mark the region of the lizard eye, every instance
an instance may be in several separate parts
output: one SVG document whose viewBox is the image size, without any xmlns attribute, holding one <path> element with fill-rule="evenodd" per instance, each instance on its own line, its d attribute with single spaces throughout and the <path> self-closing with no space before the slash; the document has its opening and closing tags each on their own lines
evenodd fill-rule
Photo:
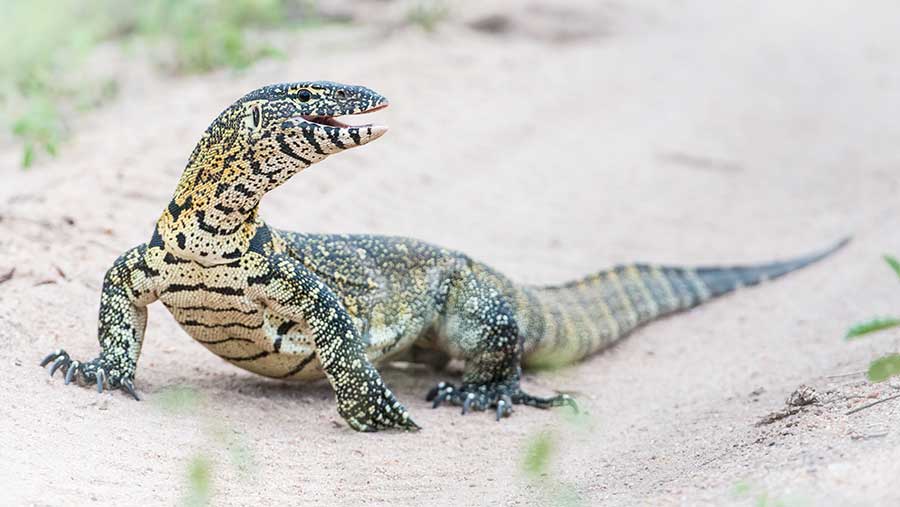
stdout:
<svg viewBox="0 0 900 507">
<path fill-rule="evenodd" d="M 304 89 L 305 90 L 300 90 L 298 93 L 298 99 L 302 102 L 306 102 L 310 100 L 312 96 L 310 92 L 309 91 Z"/>
<path fill-rule="evenodd" d="M 336 97 L 340 99 L 345 99 L 346 97 L 346 93 L 344 90 L 340 89 L 335 92 Z"/>
<path fill-rule="evenodd" d="M 250 106 L 250 109 L 247 113 L 243 118 L 244 125 L 248 128 L 255 130 L 261 126 L 262 120 L 262 104 L 254 104 Z"/>
</svg>

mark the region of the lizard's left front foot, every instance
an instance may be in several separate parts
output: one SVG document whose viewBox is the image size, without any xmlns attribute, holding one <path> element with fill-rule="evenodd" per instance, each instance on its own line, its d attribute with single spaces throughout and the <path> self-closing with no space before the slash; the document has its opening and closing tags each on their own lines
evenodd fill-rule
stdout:
<svg viewBox="0 0 900 507">
<path fill-rule="evenodd" d="M 482 384 L 464 383 L 460 388 L 456 388 L 453 384 L 441 382 L 428 393 L 425 400 L 433 402 L 433 409 L 445 402 L 457 406 L 462 406 L 462 415 L 466 414 L 470 410 L 482 411 L 494 407 L 497 421 L 512 414 L 514 404 L 522 404 L 544 409 L 559 406 L 570 406 L 578 413 L 577 403 L 571 397 L 565 394 L 544 398 L 530 395 L 522 391 L 517 384 L 494 383 L 488 384 Z"/>
<path fill-rule="evenodd" d="M 52 363 L 50 370 L 51 378 L 59 368 L 65 373 L 64 382 L 67 385 L 80 374 L 85 381 L 96 385 L 97 392 L 101 393 L 104 387 L 111 389 L 122 388 L 136 400 L 140 400 L 135 390 L 132 378 L 123 374 L 105 363 L 101 357 L 88 362 L 83 362 L 72 360 L 67 352 L 62 349 L 58 349 L 44 358 L 39 365 L 44 367 Z"/>
</svg>

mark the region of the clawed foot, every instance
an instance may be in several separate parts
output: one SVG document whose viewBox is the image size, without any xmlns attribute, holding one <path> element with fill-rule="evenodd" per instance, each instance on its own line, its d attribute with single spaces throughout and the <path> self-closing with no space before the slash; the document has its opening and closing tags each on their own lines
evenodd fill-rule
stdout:
<svg viewBox="0 0 900 507">
<path fill-rule="evenodd" d="M 370 432 L 388 429 L 402 429 L 415 431 L 421 429 L 410 417 L 408 411 L 398 402 L 394 401 L 393 403 L 387 403 L 378 405 L 375 409 L 371 411 L 363 407 L 356 411 L 355 415 L 343 414 L 349 426 L 357 431 L 366 432 Z M 351 409 L 351 414 L 354 413 Z"/>
<path fill-rule="evenodd" d="M 412 419 L 406 408 L 398 401 L 393 393 L 384 384 L 376 370 L 370 365 L 356 372 L 356 380 L 348 383 L 337 390 L 338 411 L 351 427 L 357 431 L 368 432 L 389 429 L 419 430 L 421 428 Z"/>
<path fill-rule="evenodd" d="M 104 364 L 103 360 L 99 357 L 89 362 L 80 362 L 72 359 L 62 348 L 45 357 L 40 364 L 43 368 L 49 364 L 51 378 L 57 370 L 62 370 L 65 374 L 64 381 L 66 385 L 79 376 L 87 383 L 95 384 L 99 394 L 105 387 L 109 389 L 122 388 L 136 400 L 140 400 L 135 390 L 132 379 L 123 375 L 118 371 Z"/>
<path fill-rule="evenodd" d="M 464 383 L 460 388 L 456 388 L 453 384 L 441 382 L 428 393 L 425 400 L 433 402 L 433 409 L 444 403 L 462 407 L 463 416 L 470 410 L 483 411 L 494 407 L 497 421 L 504 417 L 508 417 L 513 411 L 513 405 L 522 404 L 544 409 L 559 406 L 570 406 L 577 414 L 578 410 L 576 402 L 569 396 L 564 394 L 552 397 L 543 398 L 530 395 L 524 392 L 516 385 L 509 385 L 501 383 L 489 384 L 478 384 Z"/>
</svg>

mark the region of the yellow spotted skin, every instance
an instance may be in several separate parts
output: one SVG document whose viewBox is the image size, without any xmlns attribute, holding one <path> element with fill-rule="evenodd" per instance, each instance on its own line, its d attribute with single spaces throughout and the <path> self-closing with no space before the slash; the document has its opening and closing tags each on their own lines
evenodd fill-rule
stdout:
<svg viewBox="0 0 900 507">
<path fill-rule="evenodd" d="M 461 253 L 411 239 L 362 235 L 314 235 L 275 230 L 257 216 L 261 197 L 297 173 L 332 154 L 370 142 L 385 133 L 383 127 L 344 125 L 333 117 L 371 111 L 386 106 L 387 100 L 367 88 L 328 82 L 305 82 L 272 85 L 253 91 L 222 112 L 199 140 L 172 199 L 159 219 L 149 242 L 125 252 L 106 273 L 101 296 L 99 324 L 100 357 L 88 362 L 74 361 L 60 348 L 41 363 L 64 371 L 67 384 L 76 377 L 102 388 L 121 388 L 138 398 L 133 382 L 143 340 L 148 304 L 160 300 L 188 334 L 217 355 L 239 367 L 268 377 L 290 380 L 328 379 L 334 390 L 339 412 L 351 427 L 360 431 L 419 428 L 383 381 L 373 365 L 391 357 L 420 358 L 430 353 L 439 362 L 458 357 L 467 363 L 460 387 L 443 382 L 427 395 L 434 403 L 460 405 L 463 411 L 493 409 L 498 417 L 509 415 L 516 403 L 545 408 L 575 403 L 566 395 L 540 399 L 523 392 L 519 384 L 522 366 L 554 366 L 569 363 L 602 349 L 638 326 L 660 316 L 692 307 L 711 297 L 782 275 L 824 257 L 829 251 L 791 261 L 752 267 L 687 269 L 637 265 L 616 268 L 559 287 L 524 287 Z"/>
</svg>

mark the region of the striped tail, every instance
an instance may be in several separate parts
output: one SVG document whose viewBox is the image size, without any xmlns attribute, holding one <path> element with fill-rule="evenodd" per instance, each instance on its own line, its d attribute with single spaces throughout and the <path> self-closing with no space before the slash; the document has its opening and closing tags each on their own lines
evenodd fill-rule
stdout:
<svg viewBox="0 0 900 507">
<path fill-rule="evenodd" d="M 663 316 L 692 308 L 712 298 L 726 294 L 742 287 L 751 286 L 779 277 L 823 259 L 848 244 L 849 238 L 822 252 L 790 260 L 754 266 L 689 268 L 666 267 L 640 264 L 618 267 L 557 287 L 523 287 L 522 307 L 517 309 L 525 341 L 525 365 L 537 367 L 552 367 L 570 363 L 607 347 L 641 325 Z"/>
</svg>

